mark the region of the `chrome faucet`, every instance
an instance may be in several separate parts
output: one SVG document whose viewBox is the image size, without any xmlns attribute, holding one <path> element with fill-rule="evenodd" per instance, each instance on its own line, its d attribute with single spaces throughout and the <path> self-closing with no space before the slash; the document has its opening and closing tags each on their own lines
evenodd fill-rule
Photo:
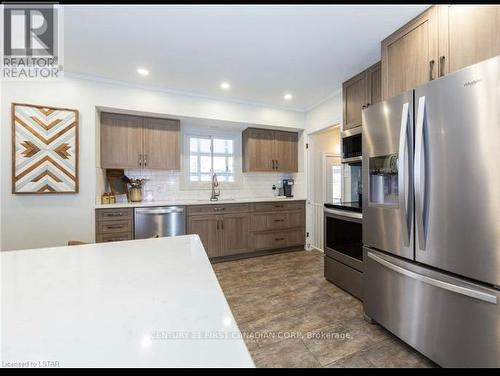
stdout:
<svg viewBox="0 0 500 376">
<path fill-rule="evenodd" d="M 216 174 L 214 173 L 213 172 L 211 181 L 212 185 L 212 190 L 211 194 L 210 201 L 218 201 L 218 197 L 220 196 L 220 190 L 219 188 L 216 192 L 215 188 L 219 185 Z"/>
</svg>

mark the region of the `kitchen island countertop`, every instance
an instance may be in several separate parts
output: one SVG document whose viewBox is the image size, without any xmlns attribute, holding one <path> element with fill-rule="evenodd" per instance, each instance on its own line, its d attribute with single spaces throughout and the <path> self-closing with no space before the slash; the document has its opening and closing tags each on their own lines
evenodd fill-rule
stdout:
<svg viewBox="0 0 500 376">
<path fill-rule="evenodd" d="M 2 252 L 2 361 L 5 366 L 25 366 L 31 362 L 37 366 L 90 367 L 254 367 L 253 362 L 198 236 L 189 235 L 176 237 L 93 244 L 77 246 Z"/>
</svg>

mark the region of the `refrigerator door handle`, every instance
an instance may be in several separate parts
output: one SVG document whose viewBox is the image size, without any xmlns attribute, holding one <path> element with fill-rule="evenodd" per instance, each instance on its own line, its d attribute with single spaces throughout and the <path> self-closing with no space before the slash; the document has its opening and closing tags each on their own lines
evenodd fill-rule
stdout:
<svg viewBox="0 0 500 376">
<path fill-rule="evenodd" d="M 425 250 L 426 246 L 426 234 L 425 213 L 426 183 L 425 148 L 424 131 L 425 133 L 424 124 L 426 115 L 425 102 L 425 96 L 419 97 L 415 135 L 415 155 L 414 178 L 415 206 L 416 222 L 416 226 L 418 238 L 419 250 Z"/>
<path fill-rule="evenodd" d="M 396 272 L 405 276 L 424 283 L 443 289 L 490 303 L 497 304 L 497 296 L 470 288 L 457 285 L 426 276 L 409 270 L 394 264 L 368 251 L 367 256 L 376 262 Z"/>
<path fill-rule="evenodd" d="M 409 208 L 408 201 L 409 197 L 407 180 L 408 176 L 407 165 L 409 161 L 408 158 L 407 138 L 408 134 L 409 118 L 409 102 L 403 103 L 399 145 L 398 172 L 399 202 L 399 212 L 402 225 L 403 243 L 404 246 L 409 246 L 410 242 L 409 226 L 408 222 Z"/>
</svg>

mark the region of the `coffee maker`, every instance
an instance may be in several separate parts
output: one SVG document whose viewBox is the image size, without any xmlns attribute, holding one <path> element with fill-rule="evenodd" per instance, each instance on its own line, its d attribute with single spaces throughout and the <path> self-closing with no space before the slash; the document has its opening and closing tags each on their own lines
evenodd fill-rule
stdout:
<svg viewBox="0 0 500 376">
<path fill-rule="evenodd" d="M 283 179 L 282 184 L 283 189 L 283 193 L 285 197 L 293 197 L 292 191 L 292 187 L 294 184 L 294 180 L 292 179 Z"/>
</svg>

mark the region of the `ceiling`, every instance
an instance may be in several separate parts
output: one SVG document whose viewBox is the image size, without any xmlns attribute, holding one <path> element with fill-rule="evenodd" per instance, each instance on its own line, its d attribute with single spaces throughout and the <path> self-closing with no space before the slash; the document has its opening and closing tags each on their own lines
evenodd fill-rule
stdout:
<svg viewBox="0 0 500 376">
<path fill-rule="evenodd" d="M 66 72 L 149 86 L 160 89 L 288 108 L 305 111 L 318 104 L 340 88 L 341 82 L 380 59 L 380 40 L 427 8 L 423 5 L 407 6 L 399 5 L 325 6 L 169 6 L 165 5 L 123 6 L 74 5 L 64 7 L 64 64 Z M 145 78 L 136 73 L 138 67 L 148 68 L 150 74 Z M 222 81 L 230 82 L 231 88 L 225 91 L 219 87 Z M 283 97 L 286 92 L 294 94 L 292 101 L 286 101 Z"/>
</svg>

